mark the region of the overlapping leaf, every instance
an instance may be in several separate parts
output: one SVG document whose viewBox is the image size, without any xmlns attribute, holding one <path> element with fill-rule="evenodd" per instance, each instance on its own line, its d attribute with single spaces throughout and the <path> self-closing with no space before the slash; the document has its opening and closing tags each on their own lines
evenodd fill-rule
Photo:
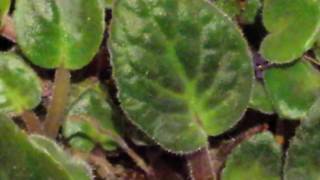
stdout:
<svg viewBox="0 0 320 180">
<path fill-rule="evenodd" d="M 284 63 L 291 62 L 298 58 L 313 45 L 314 41 L 319 29 L 320 21 L 320 2 L 316 0 L 264 0 L 263 17 L 263 23 L 270 34 L 263 40 L 261 47 L 261 54 L 270 61 L 277 63 Z"/>
<path fill-rule="evenodd" d="M 248 104 L 253 76 L 252 67 L 247 45 L 238 29 L 224 14 L 211 4 L 205 1 L 189 0 L 135 0 L 127 1 L 119 0 L 114 3 L 110 42 L 115 79 L 119 88 L 119 97 L 121 105 L 131 120 L 157 142 L 168 150 L 179 152 L 190 152 L 207 145 L 207 135 L 217 135 L 234 125 L 242 115 Z"/>
<path fill-rule="evenodd" d="M 9 113 L 21 113 L 26 110 L 30 110 L 39 104 L 41 99 L 41 88 L 40 81 L 37 76 L 32 69 L 27 66 L 20 57 L 12 53 L 0 53 L 0 112 Z"/>
<path fill-rule="evenodd" d="M 306 117 L 308 111 L 320 95 L 320 72 L 316 69 L 309 63 L 303 60 L 300 60 L 291 65 L 280 67 L 273 67 L 269 69 L 265 73 L 265 83 L 268 94 L 271 98 L 276 111 L 281 117 L 291 119 L 302 119 Z"/>
<path fill-rule="evenodd" d="M 56 0 L 27 0 L 29 1 L 20 0 L 16 2 L 15 19 L 17 35 L 17 40 L 19 45 L 27 57 L 35 64 L 45 68 L 55 68 L 63 66 L 64 68 L 71 69 L 79 69 L 86 65 L 90 62 L 97 51 L 102 40 L 104 28 L 104 11 L 102 6 L 100 0 L 70 0 L 66 1 Z"/>
<path fill-rule="evenodd" d="M 52 142 L 43 138 L 39 138 L 38 145 L 34 144 L 35 139 L 32 141 L 29 140 L 26 134 L 21 131 L 11 120 L 0 114 L 0 129 L 1 133 L 0 140 L 0 158 L 1 162 L 0 167 L 0 175 L 1 179 L 29 180 L 48 179 L 71 180 L 89 180 L 90 178 L 88 172 L 83 163 L 68 160 L 72 159 L 68 157 Z M 62 155 L 64 159 L 65 163 L 61 163 L 61 159 Z M 69 167 L 65 167 L 67 163 Z"/>
<path fill-rule="evenodd" d="M 307 120 L 303 121 L 301 126 L 297 129 L 295 137 L 291 141 L 287 156 L 285 170 L 284 172 L 286 180 L 298 180 L 303 179 L 314 180 L 318 180 L 320 177 L 319 167 L 320 165 L 320 154 L 319 150 L 320 146 L 320 135 L 319 131 L 320 125 L 320 115 L 319 113 L 320 101 L 316 101 L 318 102 L 313 106 L 312 110 L 309 114 Z"/>
<path fill-rule="evenodd" d="M 260 9 L 261 5 L 261 4 L 260 0 L 248 0 L 244 1 L 234 0 L 216 0 L 215 3 L 216 5 L 228 14 L 231 18 L 240 20 L 241 23 L 244 23 L 249 24 L 254 22 L 259 9 Z"/>
<path fill-rule="evenodd" d="M 240 147 L 236 148 L 227 161 L 225 169 L 223 171 L 222 179 L 227 180 L 233 180 L 237 179 L 242 180 L 250 179 L 263 180 L 279 180 L 281 173 L 281 147 L 275 142 L 272 133 L 263 133 L 253 137 L 246 142 L 240 145 Z"/>
<path fill-rule="evenodd" d="M 262 112 L 268 114 L 270 114 L 274 112 L 271 100 L 267 94 L 263 83 L 256 80 L 254 83 L 252 94 L 250 100 L 249 108 L 250 106 L 251 108 Z"/>
<path fill-rule="evenodd" d="M 115 127 L 112 120 L 112 111 L 110 105 L 106 102 L 106 98 L 101 91 L 96 83 L 94 86 L 87 89 L 85 87 L 80 89 L 85 89 L 78 98 L 76 98 L 70 106 L 67 115 L 65 123 L 63 127 L 63 133 L 65 137 L 70 138 L 69 143 L 74 147 L 81 150 L 85 151 L 89 151 L 93 148 L 96 143 L 99 143 L 104 149 L 109 150 L 113 150 L 117 147 L 113 139 L 107 134 L 103 132 L 98 128 L 100 128 L 111 133 L 116 133 Z"/>
</svg>

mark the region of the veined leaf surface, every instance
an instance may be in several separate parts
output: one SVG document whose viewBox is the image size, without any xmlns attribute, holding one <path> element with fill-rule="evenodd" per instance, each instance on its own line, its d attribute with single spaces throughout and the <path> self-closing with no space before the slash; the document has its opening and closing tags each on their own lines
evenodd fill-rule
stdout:
<svg viewBox="0 0 320 180">
<path fill-rule="evenodd" d="M 207 136 L 220 134 L 235 124 L 242 115 L 248 104 L 252 85 L 253 73 L 248 47 L 241 33 L 229 18 L 213 5 L 206 1 L 190 0 L 118 0 L 114 2 L 110 42 L 115 79 L 119 88 L 119 97 L 122 107 L 131 120 L 158 143 L 168 150 L 176 152 L 190 152 L 207 145 Z"/>
</svg>

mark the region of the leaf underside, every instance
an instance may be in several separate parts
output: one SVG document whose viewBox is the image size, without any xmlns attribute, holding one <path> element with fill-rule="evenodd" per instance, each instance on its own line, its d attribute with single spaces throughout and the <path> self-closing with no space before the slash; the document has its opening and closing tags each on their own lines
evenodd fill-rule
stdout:
<svg viewBox="0 0 320 180">
<path fill-rule="evenodd" d="M 122 107 L 130 119 L 141 129 L 167 150 L 180 153 L 193 151 L 207 145 L 207 136 L 220 134 L 235 124 L 242 115 L 248 104 L 253 76 L 252 67 L 247 45 L 237 27 L 220 11 L 213 5 L 205 1 L 189 0 L 174 1 L 170 0 L 118 0 L 114 3 L 111 33 L 109 42 L 111 50 L 114 74 L 119 90 L 119 97 Z"/>
</svg>

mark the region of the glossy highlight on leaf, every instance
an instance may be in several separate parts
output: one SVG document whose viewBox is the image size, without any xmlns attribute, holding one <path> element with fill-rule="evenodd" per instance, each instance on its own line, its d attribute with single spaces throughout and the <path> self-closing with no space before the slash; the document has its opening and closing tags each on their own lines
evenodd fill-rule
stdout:
<svg viewBox="0 0 320 180">
<path fill-rule="evenodd" d="M 263 15 L 263 23 L 270 34 L 266 37 L 262 43 L 260 51 L 263 56 L 270 61 L 276 63 L 286 63 L 291 62 L 298 58 L 306 51 L 311 48 L 314 42 L 320 26 L 320 2 L 316 0 L 264 0 Z"/>
<path fill-rule="evenodd" d="M 251 138 L 246 142 L 239 145 L 229 157 L 222 175 L 222 180 L 237 180 L 235 179 L 244 180 L 254 179 L 259 180 L 280 180 L 281 164 L 281 147 L 275 142 L 272 134 L 268 132 L 264 132 L 266 133 L 259 134 Z"/>
<path fill-rule="evenodd" d="M 319 160 L 320 154 L 319 150 L 320 146 L 320 138 L 319 134 L 320 122 L 319 115 L 317 119 L 308 119 L 302 122 L 302 125 L 297 129 L 295 137 L 291 141 L 287 156 L 284 174 L 285 174 L 285 180 L 298 180 L 302 179 L 311 180 L 317 180 L 320 178 L 320 174 L 319 170 L 320 162 Z M 319 111 L 319 102 L 316 110 Z"/>
<path fill-rule="evenodd" d="M 1 179 L 28 180 L 52 179 L 67 180 L 76 180 L 69 174 L 73 172 L 68 172 L 58 161 L 45 150 L 36 146 L 28 139 L 27 135 L 23 132 L 15 125 L 11 119 L 9 119 L 3 115 L 0 115 L 0 129 L 1 133 L 0 140 L 0 158 L 1 162 L 0 167 L 0 175 Z"/>
<path fill-rule="evenodd" d="M 114 70 L 113 74 L 118 86 L 121 105 L 130 119 L 141 129 L 167 150 L 179 153 L 194 151 L 207 145 L 207 136 L 220 134 L 235 124 L 240 118 L 247 107 L 250 96 L 253 77 L 253 70 L 247 45 L 238 28 L 225 14 L 209 2 L 193 0 L 118 0 L 114 3 L 109 44 L 111 48 L 112 60 Z"/>
<path fill-rule="evenodd" d="M 280 67 L 273 67 L 266 70 L 265 75 L 265 83 L 266 89 L 268 94 L 272 100 L 274 107 L 276 111 L 282 118 L 295 119 L 302 119 L 306 117 L 307 113 L 311 107 L 316 101 L 320 94 L 320 72 L 316 69 L 309 63 L 302 59 L 291 65 Z"/>
<path fill-rule="evenodd" d="M 40 103 L 41 99 L 41 86 L 40 81 L 34 71 L 24 63 L 22 58 L 17 55 L 13 53 L 0 53 L 0 113 L 21 113 L 26 110 L 30 110 L 36 107 Z"/>
<path fill-rule="evenodd" d="M 271 114 L 274 113 L 272 102 L 269 96 L 268 96 L 263 83 L 256 80 L 257 81 L 254 81 L 253 89 L 250 101 L 249 107 L 251 108 L 267 114 Z"/>
<path fill-rule="evenodd" d="M 63 133 L 66 138 L 71 138 L 69 142 L 72 145 L 76 148 L 86 151 L 91 151 L 95 143 L 99 143 L 105 150 L 113 150 L 117 148 L 117 146 L 112 138 L 97 129 L 96 125 L 103 129 L 116 133 L 116 130 L 112 121 L 112 111 L 110 105 L 105 101 L 106 97 L 96 89 L 92 88 L 83 92 L 71 105 L 68 111 L 67 115 L 66 120 L 63 126 Z"/>
<path fill-rule="evenodd" d="M 26 56 L 36 65 L 46 68 L 52 68 L 63 67 L 67 69 L 80 69 L 89 63 L 97 52 L 103 37 L 104 25 L 104 10 L 99 0 L 41 0 L 42 1 L 36 0 L 19 0 L 16 4 L 16 8 L 14 16 L 17 34 L 17 40 L 18 44 Z"/>
<path fill-rule="evenodd" d="M 7 14 L 9 10 L 11 2 L 11 0 L 1 0 L 0 3 L 0 31 L 3 25 L 3 20 L 4 18 Z"/>
</svg>

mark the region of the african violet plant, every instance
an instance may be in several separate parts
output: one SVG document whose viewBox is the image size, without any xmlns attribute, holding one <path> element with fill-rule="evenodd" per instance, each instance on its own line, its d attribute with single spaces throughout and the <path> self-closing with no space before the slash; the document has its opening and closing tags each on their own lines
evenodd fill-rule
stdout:
<svg viewBox="0 0 320 180">
<path fill-rule="evenodd" d="M 88 0 L 28 0 L 0 0 L 0 34 L 13 43 L 13 48 L 0 53 L 0 179 L 67 179 L 71 180 L 100 178 L 109 179 L 123 179 L 128 177 L 118 173 L 114 164 L 110 163 L 106 157 L 110 152 L 115 153 L 122 149 L 144 173 L 144 179 L 165 179 L 154 165 L 145 161 L 149 157 L 131 149 L 148 148 L 155 145 L 160 149 L 185 158 L 190 177 L 194 179 L 224 179 L 228 180 L 243 179 L 306 179 L 315 180 L 319 178 L 319 143 L 317 130 L 320 119 L 319 107 L 320 83 L 319 61 L 320 0 L 217 0 L 210 2 L 203 0 Z M 253 46 L 251 35 L 245 30 L 253 26 L 258 33 L 265 32 L 262 39 L 253 39 L 260 47 Z M 246 122 L 248 109 L 252 109 L 261 116 Z M 102 64 L 109 64 L 112 69 L 112 76 L 100 75 L 110 70 Z M 78 76 L 89 69 L 96 75 Z M 300 122 L 294 137 L 295 127 L 295 122 Z M 98 62 L 95 70 L 89 68 Z M 184 176 L 180 172 L 180 179 L 189 178 Z M 263 115 L 268 120 L 260 120 Z"/>
</svg>

